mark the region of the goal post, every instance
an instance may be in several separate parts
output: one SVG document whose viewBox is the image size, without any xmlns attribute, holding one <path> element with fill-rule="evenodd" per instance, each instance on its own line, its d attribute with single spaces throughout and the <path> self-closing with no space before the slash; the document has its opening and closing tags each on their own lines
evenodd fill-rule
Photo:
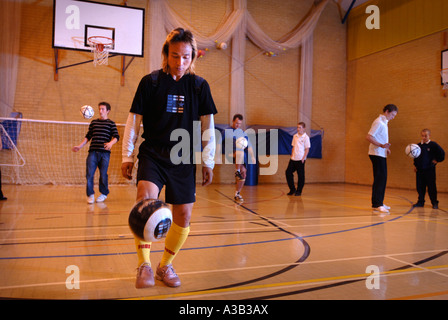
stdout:
<svg viewBox="0 0 448 320">
<path fill-rule="evenodd" d="M 0 124 L 0 166 L 6 166 L 17 167 L 25 165 L 25 160 L 17 148 L 16 142 L 12 139 L 18 136 L 18 130 L 16 126 L 11 127 L 6 124 Z M 11 132 L 12 134 L 13 137 L 11 137 Z"/>
<path fill-rule="evenodd" d="M 21 184 L 81 185 L 86 183 L 86 159 L 88 154 L 89 144 L 85 145 L 79 152 L 73 152 L 72 147 L 80 144 L 87 132 L 90 122 L 73 122 L 7 118 L 0 118 L 0 133 L 2 133 L 2 142 L 6 140 L 11 148 L 0 150 L 0 164 L 2 172 L 2 183 Z M 109 184 L 135 184 L 135 171 L 133 180 L 128 180 L 121 176 L 121 165 L 122 161 L 121 150 L 121 145 L 125 124 L 116 124 L 121 139 L 112 147 L 108 173 Z M 3 128 L 3 123 L 15 123 L 20 127 L 14 144 L 7 129 Z M 136 144 L 137 151 L 142 139 L 140 136 Z M 98 169 L 95 176 L 95 184 L 97 184 L 99 174 Z"/>
</svg>

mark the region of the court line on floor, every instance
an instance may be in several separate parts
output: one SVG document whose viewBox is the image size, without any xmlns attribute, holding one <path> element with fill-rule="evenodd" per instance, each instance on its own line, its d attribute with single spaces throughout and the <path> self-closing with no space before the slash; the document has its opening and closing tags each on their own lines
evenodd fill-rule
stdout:
<svg viewBox="0 0 448 320">
<path fill-rule="evenodd" d="M 384 255 L 376 255 L 345 258 L 328 259 L 313 261 L 306 261 L 300 264 L 305 265 L 327 263 L 342 262 L 346 261 L 361 260 L 377 258 L 388 258 L 392 256 L 402 256 L 419 254 L 436 253 L 439 255 L 445 251 L 438 250 L 424 250 L 426 251 L 408 252 L 403 252 Z M 235 271 L 242 272 L 250 270 L 274 268 L 289 266 L 291 263 L 285 263 L 279 264 L 237 268 L 216 269 L 210 270 L 201 270 L 197 271 L 177 272 L 180 276 L 212 273 L 233 272 Z M 0 290 L 15 289 L 61 285 L 65 285 L 67 282 L 50 282 L 46 283 L 39 283 L 19 285 L 13 285 L 0 287 Z M 80 285 L 90 283 L 102 282 L 119 281 L 136 279 L 133 275 L 132 277 L 105 278 L 85 280 L 80 280 Z M 426 267 L 429 269 L 435 269 L 440 267 L 444 267 L 444 265 L 440 266 L 434 266 Z M 427 262 L 426 258 L 420 262 Z M 421 267 L 416 267 L 423 271 Z M 387 273 L 393 273 L 391 270 Z M 200 291 L 207 291 L 205 290 L 197 290 Z"/>
<path fill-rule="evenodd" d="M 52 286 L 66 286 L 66 281 L 62 282 L 58 282 L 40 283 L 31 284 L 17 285 L 12 285 L 8 286 L 0 287 L 0 291 L 1 290 L 22 289 L 27 288 L 41 287 Z M 84 284 L 102 282 L 120 281 L 125 280 L 135 280 L 135 276 L 130 277 L 110 278 L 95 279 L 87 280 L 80 280 L 79 283 L 80 285 Z"/>
<path fill-rule="evenodd" d="M 197 196 L 198 198 L 214 203 L 218 204 L 221 206 L 227 207 L 232 209 L 235 210 L 235 205 L 237 205 L 237 210 L 238 210 L 240 206 L 239 204 L 235 202 L 226 195 L 223 193 L 215 189 L 215 191 L 216 191 L 225 197 L 233 202 L 233 204 L 232 205 L 228 205 L 224 204 L 221 202 Z M 274 220 L 276 219 L 271 219 L 271 221 L 273 221 L 277 223 L 282 224 L 285 226 L 287 226 L 288 225 L 282 222 Z M 267 201 L 272 199 L 268 199 L 267 200 L 263 200 L 263 201 Z M 243 222 L 250 222 L 248 221 L 240 221 Z M 255 203 L 259 203 L 257 202 L 252 202 Z M 259 202 L 261 202 L 260 200 Z"/>
<path fill-rule="evenodd" d="M 282 298 L 286 296 L 296 295 L 319 290 L 332 288 L 345 285 L 350 284 L 361 281 L 362 279 L 356 280 L 348 280 L 327 285 L 308 288 L 307 289 L 285 292 L 273 295 L 265 296 L 252 297 L 251 299 L 263 299 Z M 436 254 L 421 260 L 417 261 L 412 264 L 408 264 L 388 271 L 384 271 L 384 273 L 389 274 L 399 273 L 404 270 L 417 269 L 417 268 L 422 272 L 427 272 L 427 270 L 423 270 L 418 267 L 411 267 L 414 265 L 419 265 L 439 258 L 447 254 L 448 250 L 443 250 Z M 436 268 L 441 266 L 428 267 L 426 268 Z"/>
<path fill-rule="evenodd" d="M 188 248 L 182 248 L 181 251 L 194 250 L 198 250 L 211 249 L 231 247 L 241 246 L 262 244 L 286 241 L 297 240 L 303 240 L 309 238 L 325 236 L 354 231 L 373 227 L 385 224 L 391 222 L 396 221 L 404 217 L 412 212 L 413 208 L 411 207 L 409 211 L 401 215 L 395 217 L 391 219 L 370 224 L 363 226 L 334 231 L 327 232 L 316 234 L 299 236 L 295 236 L 287 238 L 258 241 L 247 242 L 231 244 L 220 245 L 214 246 L 196 247 Z M 76 257 L 83 257 L 106 256 L 134 254 L 135 252 L 116 252 L 112 253 L 93 254 L 83 255 L 82 254 L 76 255 L 62 255 L 40 256 L 11 257 L 0 257 L 0 260 L 9 260 L 32 259 L 59 258 Z M 293 235 L 292 233 L 289 234 Z"/>
<path fill-rule="evenodd" d="M 299 234 L 294 233 L 288 230 L 278 222 L 273 219 L 266 217 L 243 205 L 237 202 L 219 190 L 215 189 L 216 192 L 232 202 L 242 208 L 247 212 L 255 216 L 259 219 L 276 228 L 280 231 L 289 235 L 292 235 L 294 239 L 299 241 L 303 247 L 303 251 L 301 255 L 295 262 L 288 265 L 277 271 L 255 278 L 235 283 L 212 288 L 208 288 L 208 290 L 212 290 L 230 288 L 242 286 L 271 278 L 287 272 L 295 268 L 305 261 L 310 256 L 311 248 L 307 241 Z"/>
<path fill-rule="evenodd" d="M 380 222 L 372 225 L 356 228 L 349 229 L 345 230 L 320 234 L 318 235 L 324 235 L 338 233 L 370 227 L 392 221 L 394 221 L 404 216 L 405 215 L 402 215 L 389 220 Z M 308 236 L 298 236 L 291 238 L 278 240 L 274 240 L 258 242 L 258 243 L 262 243 L 280 241 L 299 239 L 307 237 L 315 236 L 319 236 L 317 235 L 312 235 Z M 78 256 L 97 256 L 112 255 L 110 254 L 93 254 L 91 255 L 72 255 L 69 257 Z M 37 258 L 54 258 L 59 256 L 41 256 Z M 232 244 L 234 245 L 230 245 L 218 246 L 220 247 L 224 247 L 240 245 L 245 245 L 243 244 Z M 15 257 L 18 259 L 22 258 L 25 259 L 29 259 L 33 257 Z M 129 253 L 114 253 L 114 255 L 131 254 Z M 192 248 L 186 248 L 188 249 L 183 249 L 186 250 L 192 250 Z M 251 211 L 251 209 L 245 208 L 247 210 Z M 412 212 L 412 207 L 411 209 L 408 213 Z M 264 220 L 268 221 L 270 221 L 265 218 Z M 247 244 L 254 244 L 252 243 L 244 243 Z M 255 214 L 260 217 L 257 213 L 255 213 Z M 291 233 L 288 231 L 289 234 L 293 234 Z M 0 258 L 0 259 L 4 259 L 5 258 Z M 211 247 L 207 247 L 205 248 L 209 248 Z M 200 248 L 196 248 L 194 249 L 198 249 Z M 253 210 L 252 213 L 254 213 Z M 66 257 L 68 256 L 63 256 Z M 14 258 L 9 258 L 12 259 Z"/>
<path fill-rule="evenodd" d="M 443 225 L 448 225 L 448 222 L 443 222 L 438 220 L 428 219 L 424 219 L 412 217 L 408 217 L 409 220 L 413 222 L 413 221 L 420 222 L 426 222 L 438 224 Z M 448 218 L 441 218 L 441 220 L 448 220 Z"/>
<path fill-rule="evenodd" d="M 384 223 L 388 222 L 393 220 L 394 219 L 390 220 L 389 220 L 385 222 L 382 223 Z M 288 240 L 290 240 L 289 238 Z M 127 278 L 126 277 L 126 279 L 127 279 Z"/>
<path fill-rule="evenodd" d="M 318 264 L 322 264 L 338 262 L 372 259 L 379 258 L 388 258 L 394 256 L 402 256 L 419 254 L 440 253 L 442 250 L 428 250 L 430 251 L 407 252 L 394 253 L 385 255 L 375 255 L 354 257 L 350 257 L 310 261 L 306 261 L 302 263 L 295 263 L 298 264 L 307 265 Z M 209 273 L 238 272 L 242 272 L 252 270 L 274 268 L 289 266 L 292 263 L 284 263 L 282 264 L 277 264 L 257 266 L 233 268 L 202 270 L 195 271 L 177 272 L 179 276 L 190 275 L 201 275 Z M 0 287 L 0 290 L 34 287 L 58 285 L 65 285 L 66 282 L 53 282 L 49 283 L 39 283 L 20 285 L 13 285 Z M 80 284 L 86 283 L 105 282 L 126 280 L 135 279 L 133 275 L 132 277 L 125 277 L 107 278 L 84 280 L 80 280 Z M 434 269 L 441 266 L 431 266 L 427 269 Z M 422 267 L 418 267 L 416 268 L 422 269 Z M 204 289 L 199 291 L 205 291 Z"/>
<path fill-rule="evenodd" d="M 448 274 L 441 273 L 436 271 L 433 271 L 431 267 L 426 267 L 420 266 L 416 264 L 412 263 L 410 263 L 406 261 L 389 256 L 386 255 L 387 258 L 394 260 L 400 263 L 407 264 L 414 267 L 420 268 L 426 270 L 427 270 L 436 274 L 444 277 L 448 277 Z"/>
<path fill-rule="evenodd" d="M 29 237 L 21 238 L 15 237 L 12 239 L 3 239 L 1 245 L 26 245 L 31 244 L 54 243 L 80 242 L 99 241 L 111 241 L 122 240 L 127 237 L 133 237 L 132 233 L 111 234 L 83 235 L 57 236 L 35 237 Z M 234 231 L 234 233 L 264 231 L 272 229 L 276 229 L 276 227 L 271 227 L 267 226 L 262 228 L 258 227 L 248 227 L 238 228 L 242 231 L 235 232 L 235 227 L 227 229 L 210 229 L 202 230 L 194 229 L 190 232 L 190 236 L 216 235 L 225 234 L 230 231 Z M 368 221 L 349 222 L 345 221 L 340 223 L 308 224 L 296 225 L 288 223 L 281 223 L 285 226 L 289 228 L 303 228 L 324 227 L 344 225 L 364 225 Z M 195 222 L 194 225 L 198 226 L 200 225 L 221 224 L 232 224 L 239 223 L 244 224 L 253 222 L 250 220 L 233 220 L 231 221 L 221 221 L 199 222 Z M 321 220 L 328 220 L 356 218 L 370 218 L 371 216 L 354 216 L 349 217 L 341 217 L 319 218 Z M 299 221 L 314 220 L 318 218 L 287 218 L 288 221 Z M 408 223 L 419 222 L 419 219 L 408 217 L 407 220 L 402 220 L 398 223 Z M 48 240 L 44 242 L 39 242 L 39 240 Z M 448 218 L 442 218 L 442 220 L 448 220 Z M 128 229 L 127 225 L 122 227 Z M 276 221 L 280 223 L 282 219 Z M 27 242 L 19 242 L 21 241 L 29 241 Z M 14 242 L 7 242 L 9 241 L 16 241 Z M 35 242 L 28 242 L 30 241 L 37 241 Z M 50 228 L 45 231 L 51 230 Z M 78 227 L 76 230 L 80 230 Z"/>
<path fill-rule="evenodd" d="M 245 281 L 239 282 L 218 287 L 209 288 L 206 290 L 214 290 L 231 288 L 243 286 L 252 283 L 267 279 L 272 277 L 286 272 L 298 266 L 298 264 L 291 264 L 291 265 L 282 269 L 277 272 L 266 275 L 265 276 L 252 279 Z M 311 248 L 304 238 L 318 236 L 316 235 L 311 236 L 300 236 L 301 241 L 307 251 L 305 255 L 296 262 L 305 262 L 311 251 Z M 267 222 L 272 225 L 276 225 L 266 217 L 258 213 L 253 210 L 242 204 L 238 204 L 248 212 Z M 413 206 L 404 214 L 400 216 L 388 220 L 387 222 L 398 220 L 413 211 Z M 354 228 L 350 231 L 361 229 L 368 227 L 371 227 L 385 223 L 383 220 L 382 222 L 362 227 Z M 216 192 L 220 194 L 224 197 L 237 204 L 238 203 L 219 190 L 215 189 Z M 335 234 L 348 231 L 347 229 L 343 231 L 336 231 L 325 233 L 319 234 L 319 236 L 324 235 Z M 281 228 L 285 232 L 292 235 L 296 235 L 288 230 Z"/>
<path fill-rule="evenodd" d="M 331 277 L 309 279 L 277 283 L 255 285 L 226 288 L 210 289 L 186 292 L 170 294 L 166 294 L 134 298 L 129 298 L 129 300 L 152 300 L 184 298 L 201 297 L 205 297 L 209 295 L 224 294 L 228 293 L 231 294 L 242 293 L 246 291 L 254 291 L 270 289 L 278 289 L 290 287 L 316 284 L 340 282 L 351 281 L 361 281 L 372 275 L 371 273 L 363 273 L 359 274 L 344 275 Z M 380 276 L 400 275 L 407 274 L 427 272 L 418 267 L 416 268 L 412 268 L 380 272 Z M 447 269 L 448 265 L 441 265 L 439 266 L 433 266 L 432 269 Z"/>
<path fill-rule="evenodd" d="M 390 300 L 414 300 L 428 298 L 432 298 L 437 296 L 446 295 L 448 296 L 448 291 L 440 291 L 438 292 L 434 292 L 422 294 L 407 296 L 389 299 Z"/>
<path fill-rule="evenodd" d="M 43 228 L 37 228 L 15 229 L 4 229 L 0 230 L 0 233 L 17 232 L 38 232 L 59 231 L 72 231 L 87 230 L 91 230 L 109 228 L 127 228 L 129 231 L 129 226 L 124 224 L 122 225 L 116 225 L 94 226 L 83 226 L 65 227 Z"/>
</svg>

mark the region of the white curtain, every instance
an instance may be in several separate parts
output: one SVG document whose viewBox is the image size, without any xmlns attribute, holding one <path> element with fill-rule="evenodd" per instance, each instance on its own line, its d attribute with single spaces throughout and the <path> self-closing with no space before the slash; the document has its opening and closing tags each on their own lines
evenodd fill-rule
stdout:
<svg viewBox="0 0 448 320">
<path fill-rule="evenodd" d="M 21 13 L 21 0 L 0 0 L 0 23 L 1 27 L 0 38 L 0 116 L 5 117 L 9 116 L 14 108 L 14 102 L 16 89 L 18 65 L 19 53 L 20 31 Z"/>
<path fill-rule="evenodd" d="M 299 119 L 310 122 L 312 102 L 312 68 L 313 62 L 312 37 L 314 29 L 321 14 L 329 0 L 315 0 L 305 19 L 278 41 L 272 40 L 257 24 L 247 9 L 247 0 L 234 0 L 233 11 L 212 35 L 204 35 L 172 10 L 165 0 L 148 0 L 147 9 L 147 25 L 145 41 L 148 45 L 145 54 L 147 58 L 145 68 L 147 73 L 161 66 L 161 52 L 162 46 L 168 32 L 177 27 L 183 27 L 192 31 L 195 35 L 199 48 L 211 47 L 221 42 L 232 43 L 232 53 L 230 105 L 230 118 L 236 113 L 244 114 L 245 104 L 244 93 L 244 74 L 245 46 L 246 36 L 262 50 L 274 54 L 280 54 L 286 50 L 301 47 L 300 96 L 298 108 Z M 16 87 L 19 54 L 21 7 L 21 0 L 1 0 L 0 5 L 0 21 L 1 25 L 0 48 L 0 116 L 8 116 L 14 108 L 14 102 Z"/>
<path fill-rule="evenodd" d="M 191 30 L 196 38 L 199 48 L 211 47 L 221 42 L 232 43 L 232 52 L 230 106 L 230 119 L 236 113 L 244 114 L 245 104 L 244 93 L 244 76 L 245 46 L 246 36 L 257 46 L 262 50 L 274 55 L 278 55 L 289 49 L 301 47 L 301 61 L 298 115 L 298 121 L 303 121 L 308 124 L 307 128 L 310 128 L 312 107 L 313 32 L 321 14 L 329 0 L 315 0 L 311 8 L 304 19 L 278 41 L 271 39 L 257 24 L 247 9 L 247 0 L 234 0 L 233 10 L 226 20 L 222 23 L 212 35 L 204 35 L 171 9 L 165 0 L 149 0 L 148 18 L 150 26 L 150 42 L 149 71 L 161 67 L 161 47 L 168 32 L 177 27 L 181 27 Z"/>
<path fill-rule="evenodd" d="M 240 21 L 234 31 L 232 41 L 232 50 L 230 88 L 230 110 L 228 123 L 231 123 L 234 114 L 243 114 L 243 128 L 246 128 L 245 105 L 245 86 L 244 75 L 246 40 L 247 19 L 247 14 L 242 14 L 243 12 L 247 12 L 246 1 L 248 0 L 234 0 L 235 11 L 239 12 L 239 16 L 241 16 Z"/>
<path fill-rule="evenodd" d="M 149 0 L 147 8 L 147 18 L 149 14 L 149 23 L 146 24 L 147 30 L 149 26 L 149 32 L 145 31 L 145 38 L 146 48 L 150 48 L 147 51 L 145 48 L 145 56 L 148 57 L 148 51 L 149 51 L 149 58 L 145 60 L 147 61 L 145 66 L 147 74 L 161 67 L 162 61 L 161 55 L 163 44 L 167 35 L 165 26 L 164 9 L 165 0 Z"/>
<path fill-rule="evenodd" d="M 313 36 L 312 34 L 302 43 L 301 50 L 300 85 L 299 91 L 300 93 L 299 98 L 298 113 L 298 117 L 297 122 L 303 121 L 306 125 L 307 131 L 310 135 L 311 124 L 312 122 L 311 118 L 312 114 L 312 96 L 313 68 Z"/>
</svg>

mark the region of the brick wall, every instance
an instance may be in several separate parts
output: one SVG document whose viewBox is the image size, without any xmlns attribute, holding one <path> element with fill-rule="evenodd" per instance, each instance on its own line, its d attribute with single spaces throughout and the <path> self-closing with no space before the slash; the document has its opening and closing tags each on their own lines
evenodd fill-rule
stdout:
<svg viewBox="0 0 448 320">
<path fill-rule="evenodd" d="M 446 123 L 448 116 L 448 98 L 442 96 L 440 80 L 440 53 L 442 49 L 442 32 L 431 35 L 349 62 L 348 66 L 346 129 L 346 142 L 345 181 L 350 183 L 369 184 L 373 181 L 371 164 L 367 154 L 368 150 L 368 142 L 364 139 L 372 122 L 381 112 L 382 108 L 389 103 L 395 103 L 399 109 L 398 116 L 389 123 L 389 131 L 392 153 L 388 160 L 388 186 L 415 189 L 415 177 L 412 160 L 405 155 L 404 150 L 407 144 L 420 142 L 420 131 L 424 128 L 430 128 L 432 132 L 432 139 L 440 144 L 444 149 L 448 151 L 448 131 Z M 448 163 L 441 163 L 437 168 L 437 182 L 439 191 L 448 191 Z"/>
<path fill-rule="evenodd" d="M 59 81 L 54 80 L 54 51 L 51 46 L 53 10 L 53 0 L 36 1 L 26 0 L 22 10 L 22 17 L 18 79 L 15 102 L 15 111 L 22 112 L 25 118 L 68 121 L 84 121 L 78 111 L 82 105 L 89 104 L 95 107 L 99 101 L 106 100 L 113 106 L 109 117 L 118 123 L 125 122 L 138 83 L 144 74 L 145 58 L 135 58 L 127 70 L 124 87 L 120 85 L 120 72 L 121 62 L 119 57 L 110 58 L 108 66 L 94 66 L 90 63 L 59 70 Z M 340 23 L 338 11 L 334 2 L 330 1 L 320 19 L 314 35 L 314 54 L 313 129 L 324 129 L 323 160 L 310 159 L 307 164 L 307 182 L 344 182 L 345 153 L 346 55 L 346 27 Z M 247 39 L 246 56 L 247 63 L 245 76 L 247 124 L 264 124 L 284 126 L 295 126 L 298 118 L 297 109 L 299 85 L 299 69 L 300 53 L 298 49 L 288 51 L 276 57 L 267 57 Z M 313 0 L 296 1 L 248 0 L 248 8 L 256 21 L 273 39 L 279 39 L 301 20 L 312 4 Z M 197 73 L 208 80 L 219 112 L 215 123 L 225 123 L 229 117 L 230 47 L 223 52 L 212 48 L 197 63 Z M 232 0 L 214 0 L 200 1 L 169 0 L 170 6 L 205 34 L 210 34 L 225 20 L 232 8 Z M 59 60 L 61 66 L 91 59 L 91 53 L 66 50 L 59 50 Z M 277 175 L 260 177 L 262 183 L 285 182 L 284 173 L 289 156 L 281 156 Z M 216 169 L 217 182 L 233 182 L 232 169 L 220 164 Z M 128 0 L 129 6 L 146 8 L 146 0 Z M 108 0 L 103 3 L 120 4 L 122 0 Z M 119 158 L 119 144 L 114 150 Z"/>
</svg>

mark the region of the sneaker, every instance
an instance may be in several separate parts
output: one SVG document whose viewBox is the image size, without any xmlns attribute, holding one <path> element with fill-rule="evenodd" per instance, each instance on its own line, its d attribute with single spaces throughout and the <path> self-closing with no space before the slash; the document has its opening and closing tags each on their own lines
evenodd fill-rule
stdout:
<svg viewBox="0 0 448 320">
<path fill-rule="evenodd" d="M 413 207 L 424 207 L 424 204 L 419 202 L 418 202 L 414 204 L 413 203 Z"/>
<path fill-rule="evenodd" d="M 439 209 L 438 204 L 433 204 L 432 208 L 435 209 Z"/>
<path fill-rule="evenodd" d="M 96 202 L 104 202 L 107 198 L 107 196 L 102 194 L 96 199 Z"/>
<path fill-rule="evenodd" d="M 373 208 L 374 213 L 375 212 L 384 213 L 389 213 L 389 210 L 384 207 L 385 206 L 381 206 L 379 207 Z"/>
<path fill-rule="evenodd" d="M 290 190 L 290 192 L 286 194 L 289 195 L 294 195 L 296 191 L 297 190 Z"/>
<path fill-rule="evenodd" d="M 154 279 L 154 275 L 152 269 L 150 265 L 146 263 L 143 263 L 137 270 L 137 274 L 136 279 L 135 286 L 137 289 L 142 288 L 146 288 L 154 286 L 155 282 Z"/>
<path fill-rule="evenodd" d="M 156 271 L 156 279 L 161 281 L 166 285 L 170 287 L 177 287 L 181 285 L 181 282 L 174 270 L 172 264 L 167 265 L 162 267 L 160 267 L 160 263 Z"/>
<path fill-rule="evenodd" d="M 87 199 L 87 203 L 89 204 L 93 204 L 95 200 L 94 197 L 93 193 L 92 195 L 88 196 Z"/>
<path fill-rule="evenodd" d="M 238 193 L 236 193 L 234 197 L 234 200 L 238 202 L 244 202 L 244 200 L 240 194 Z"/>
<path fill-rule="evenodd" d="M 383 207 L 387 209 L 388 210 L 392 209 L 391 208 L 390 206 L 383 204 Z"/>
</svg>

